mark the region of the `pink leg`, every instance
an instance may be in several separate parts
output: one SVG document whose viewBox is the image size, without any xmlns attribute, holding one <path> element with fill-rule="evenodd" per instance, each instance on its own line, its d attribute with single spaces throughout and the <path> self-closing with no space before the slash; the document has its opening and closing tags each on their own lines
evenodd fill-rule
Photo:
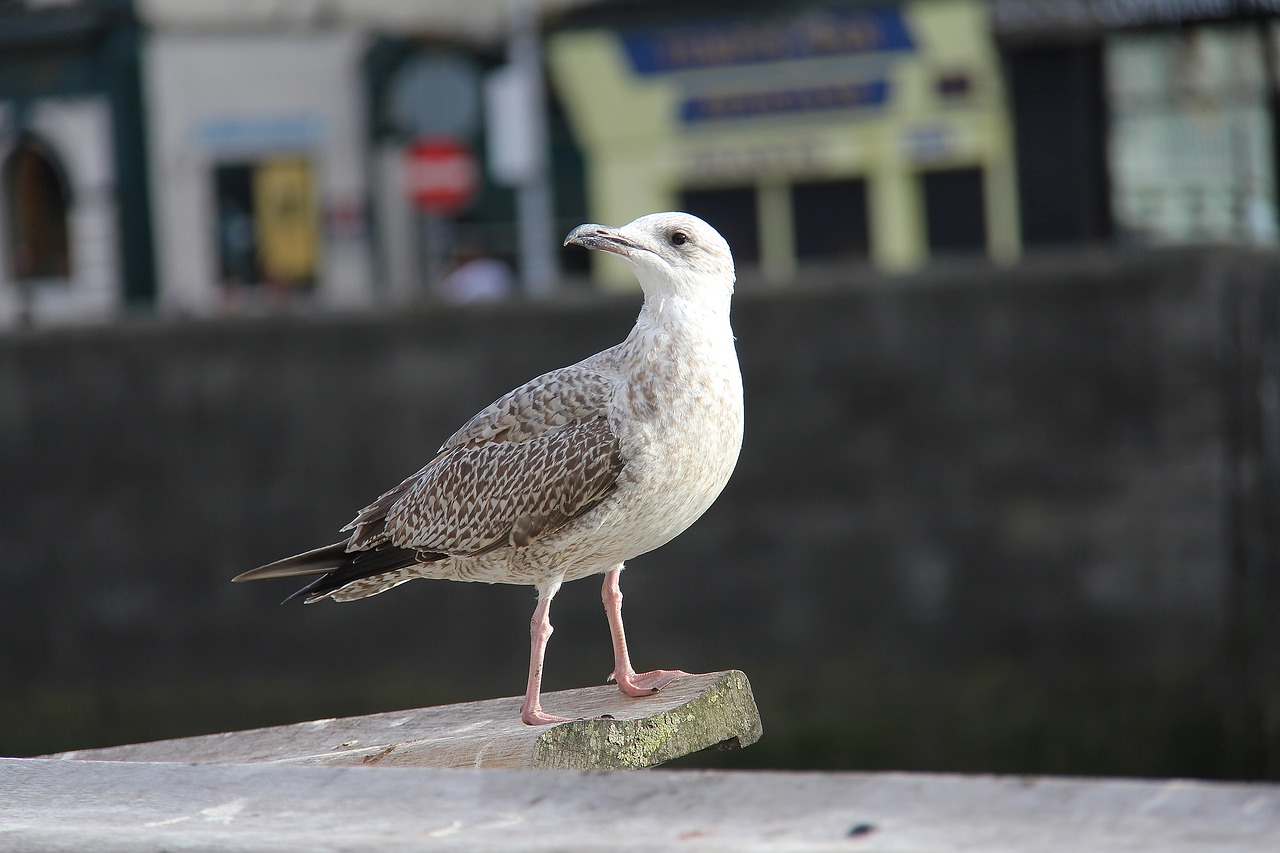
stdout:
<svg viewBox="0 0 1280 853">
<path fill-rule="evenodd" d="M 652 695 L 678 678 L 690 674 L 683 671 L 657 670 L 640 674 L 635 673 L 629 658 L 621 614 L 623 596 L 620 590 L 619 579 L 622 568 L 620 563 L 616 568 L 606 573 L 602 590 L 602 599 L 608 619 L 614 648 L 615 668 L 609 679 L 616 681 L 621 691 L 628 696 L 637 697 Z"/>
<path fill-rule="evenodd" d="M 524 723 L 532 726 L 564 722 L 568 719 L 543 712 L 540 703 L 540 690 L 546 645 L 553 631 L 549 616 L 549 610 L 552 599 L 562 584 L 560 579 L 538 586 L 538 603 L 531 621 L 531 644 L 530 665 L 526 692 L 521 708 L 521 718 Z"/>
</svg>

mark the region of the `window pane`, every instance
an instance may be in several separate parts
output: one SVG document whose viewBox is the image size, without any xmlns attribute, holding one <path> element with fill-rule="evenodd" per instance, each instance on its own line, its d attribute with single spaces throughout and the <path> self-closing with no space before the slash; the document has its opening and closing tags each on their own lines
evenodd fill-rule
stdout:
<svg viewBox="0 0 1280 853">
<path fill-rule="evenodd" d="M 1272 125 L 1269 109 L 1263 36 L 1252 26 L 1202 26 L 1186 30 L 1112 35 L 1106 45 L 1106 73 L 1111 116 L 1110 162 L 1113 184 L 1113 208 L 1119 230 L 1136 240 L 1163 243 L 1232 239 L 1275 243 L 1277 235 Z"/>
<path fill-rule="evenodd" d="M 791 189 L 796 253 L 799 262 L 863 262 L 869 258 L 869 235 L 866 186 L 865 179 L 795 183 Z"/>
<path fill-rule="evenodd" d="M 759 240 L 756 205 L 756 192 L 754 186 L 688 190 L 681 192 L 680 202 L 683 210 L 704 219 L 721 233 L 732 249 L 736 266 L 754 265 L 759 263 Z"/>
</svg>

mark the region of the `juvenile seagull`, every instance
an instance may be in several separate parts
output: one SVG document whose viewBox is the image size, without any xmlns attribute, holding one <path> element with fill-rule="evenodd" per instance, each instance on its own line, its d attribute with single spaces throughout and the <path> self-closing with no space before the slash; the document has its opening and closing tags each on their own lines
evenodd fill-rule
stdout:
<svg viewBox="0 0 1280 853">
<path fill-rule="evenodd" d="M 630 661 L 622 623 L 619 578 L 625 561 L 664 545 L 691 525 L 714 502 L 734 470 L 743 437 L 742 385 L 729 318 L 735 275 L 729 246 L 717 231 L 696 216 L 676 212 L 647 215 L 617 229 L 587 223 L 571 231 L 564 243 L 618 254 L 631 266 L 644 292 L 644 302 L 634 328 L 623 342 L 571 366 L 551 371 L 507 393 L 468 421 L 426 466 L 367 507 L 346 528 L 349 539 L 240 574 L 235 581 L 313 574 L 322 575 L 297 592 L 308 604 L 326 598 L 345 602 L 374 595 L 417 577 L 535 585 L 539 600 L 532 618 L 530 664 L 521 717 L 528 726 L 565 721 L 541 709 L 540 688 L 546 644 L 553 630 L 548 608 L 563 582 L 604 573 L 602 596 L 615 649 L 612 679 L 628 697 L 650 696 L 686 672 L 662 670 L 636 674 Z"/>
</svg>

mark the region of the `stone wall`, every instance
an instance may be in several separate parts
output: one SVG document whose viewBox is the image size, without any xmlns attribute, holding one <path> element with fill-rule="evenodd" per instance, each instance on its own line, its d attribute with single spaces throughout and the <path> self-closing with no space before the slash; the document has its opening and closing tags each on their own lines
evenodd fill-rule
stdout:
<svg viewBox="0 0 1280 853">
<path fill-rule="evenodd" d="M 1276 428 L 1280 257 L 1235 250 L 1049 259 L 1006 270 L 958 264 L 908 278 L 801 282 L 786 291 L 742 290 L 734 311 L 749 408 L 742 463 L 719 503 L 681 539 L 633 562 L 623 579 L 633 654 L 639 667 L 742 668 L 753 678 L 766 736 L 729 765 L 1280 777 L 1278 630 Z M 277 607 L 296 584 L 230 585 L 238 571 L 333 540 L 356 510 L 422 464 L 461 421 L 512 385 L 621 339 L 639 304 L 635 297 L 452 310 L 397 317 L 327 317 L 122 326 L 0 339 L 0 755 L 27 754 L 522 692 L 532 590 L 420 581 L 356 604 Z M 595 581 L 568 584 L 556 601 L 546 689 L 600 682 L 612 664 Z"/>
</svg>

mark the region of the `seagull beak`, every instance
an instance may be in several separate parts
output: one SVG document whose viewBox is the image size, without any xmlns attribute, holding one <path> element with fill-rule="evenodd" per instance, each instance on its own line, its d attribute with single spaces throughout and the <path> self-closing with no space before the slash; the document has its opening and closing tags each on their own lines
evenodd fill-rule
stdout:
<svg viewBox="0 0 1280 853">
<path fill-rule="evenodd" d="M 579 226 L 569 233 L 564 242 L 565 247 L 571 244 L 582 246 L 587 249 L 604 251 L 628 257 L 635 251 L 644 248 L 621 234 L 619 229 L 614 229 L 595 224 L 585 224 Z"/>
</svg>

